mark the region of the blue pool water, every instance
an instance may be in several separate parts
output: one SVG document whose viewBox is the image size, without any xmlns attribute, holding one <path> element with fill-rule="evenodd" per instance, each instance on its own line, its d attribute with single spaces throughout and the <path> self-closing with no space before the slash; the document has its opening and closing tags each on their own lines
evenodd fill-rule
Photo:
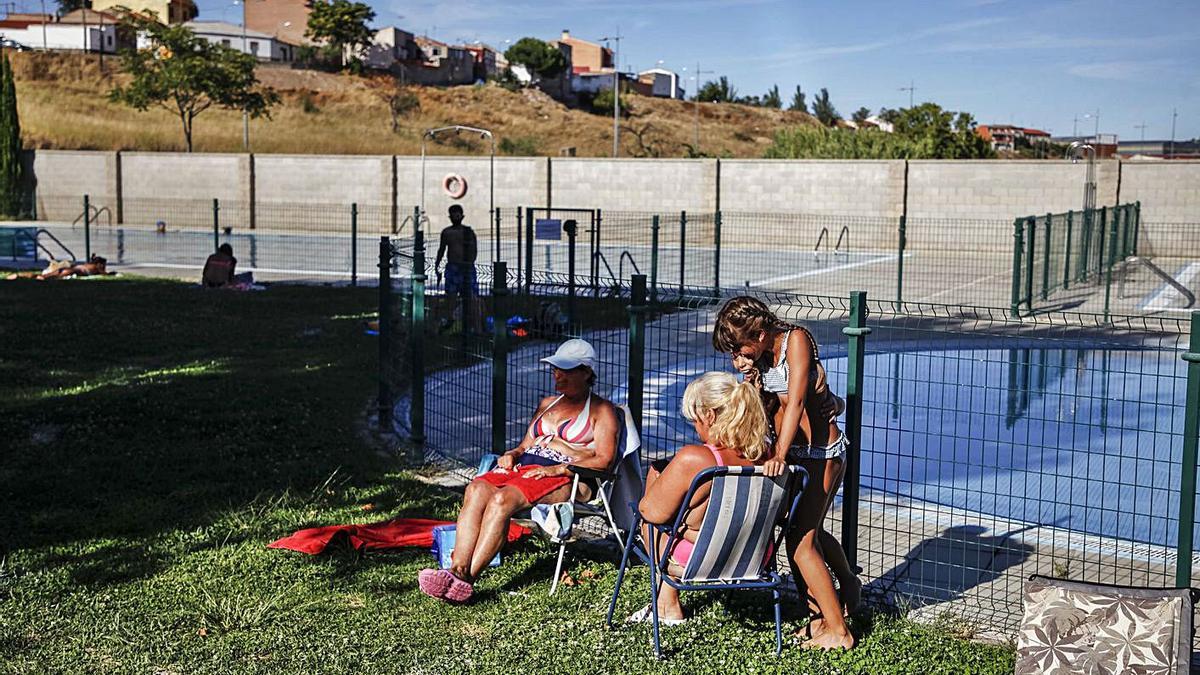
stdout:
<svg viewBox="0 0 1200 675">
<path fill-rule="evenodd" d="M 1186 374 L 1178 353 L 1166 351 L 1052 349 L 1032 348 L 931 351 L 869 354 L 865 361 L 864 421 L 861 470 L 863 491 L 1031 524 L 1052 525 L 1073 531 L 1168 546 L 1175 545 Z M 695 435 L 677 412 L 683 389 L 693 376 L 722 362 L 699 359 L 671 368 L 670 382 L 647 400 L 647 433 L 665 447 Z M 845 357 L 824 359 L 834 391 L 845 392 Z"/>
</svg>

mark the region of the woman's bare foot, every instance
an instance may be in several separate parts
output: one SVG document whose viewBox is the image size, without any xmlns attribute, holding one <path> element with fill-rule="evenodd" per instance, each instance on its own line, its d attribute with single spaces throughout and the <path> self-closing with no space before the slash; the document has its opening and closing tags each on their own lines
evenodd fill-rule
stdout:
<svg viewBox="0 0 1200 675">
<path fill-rule="evenodd" d="M 855 638 L 848 630 L 840 634 L 829 631 L 822 631 L 818 632 L 814 631 L 812 638 L 803 642 L 800 647 L 807 649 L 820 649 L 824 650 L 839 649 L 852 649 L 855 645 Z"/>
<path fill-rule="evenodd" d="M 660 603 L 658 609 L 659 618 L 674 621 L 682 621 L 686 619 L 684 611 L 680 603 L 667 604 Z"/>
<path fill-rule="evenodd" d="M 857 610 L 861 602 L 862 582 L 855 576 L 851 581 L 842 583 L 839 589 L 839 595 L 844 611 L 845 616 L 849 616 Z"/>
</svg>

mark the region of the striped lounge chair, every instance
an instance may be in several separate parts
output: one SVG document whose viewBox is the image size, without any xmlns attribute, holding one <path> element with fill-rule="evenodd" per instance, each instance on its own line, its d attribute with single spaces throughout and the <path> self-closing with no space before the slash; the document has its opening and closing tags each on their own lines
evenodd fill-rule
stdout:
<svg viewBox="0 0 1200 675">
<path fill-rule="evenodd" d="M 775 551 L 779 550 L 785 533 L 795 517 L 808 476 L 803 468 L 791 465 L 780 477 L 766 477 L 760 467 L 723 466 L 705 469 L 694 478 L 682 503 L 691 503 L 693 494 L 704 484 L 711 481 L 710 497 L 693 552 L 683 573 L 677 578 L 667 574 L 669 555 L 681 531 L 684 514 L 683 509 L 670 525 L 650 525 L 651 529 L 662 535 L 654 540 L 667 539 L 663 547 L 654 546 L 650 555 L 640 543 L 641 518 L 630 528 L 606 620 L 611 629 L 617 600 L 631 553 L 649 565 L 651 572 L 650 592 L 655 655 L 661 656 L 657 595 L 663 582 L 679 590 L 770 589 L 773 595 L 776 633 L 776 655 L 782 651 L 781 589 L 784 583 L 776 568 Z M 636 504 L 630 504 L 636 514 Z"/>
</svg>

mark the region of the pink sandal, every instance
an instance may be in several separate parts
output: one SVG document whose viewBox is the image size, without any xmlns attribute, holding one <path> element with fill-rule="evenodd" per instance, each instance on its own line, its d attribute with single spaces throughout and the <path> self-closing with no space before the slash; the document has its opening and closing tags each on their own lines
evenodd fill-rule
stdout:
<svg viewBox="0 0 1200 675">
<path fill-rule="evenodd" d="M 454 603 L 464 603 L 470 600 L 473 595 L 473 585 L 456 577 L 453 574 L 447 573 L 451 579 L 449 586 L 442 599 Z"/>
<path fill-rule="evenodd" d="M 439 599 L 444 599 L 454 579 L 453 575 L 447 570 L 435 569 L 422 569 L 418 575 L 418 585 L 421 591 L 431 597 Z"/>
<path fill-rule="evenodd" d="M 418 586 L 422 592 L 432 597 L 454 603 L 466 603 L 473 595 L 473 586 L 469 583 L 460 579 L 447 570 L 437 569 L 424 569 L 418 573 Z"/>
</svg>

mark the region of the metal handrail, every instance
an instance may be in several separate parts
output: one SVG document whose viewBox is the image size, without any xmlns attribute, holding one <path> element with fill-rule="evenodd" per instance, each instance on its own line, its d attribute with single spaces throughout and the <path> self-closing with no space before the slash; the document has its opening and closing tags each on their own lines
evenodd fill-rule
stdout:
<svg viewBox="0 0 1200 675">
<path fill-rule="evenodd" d="M 635 274 L 641 275 L 641 272 L 632 256 L 628 250 L 623 250 L 619 259 L 618 271 L 618 275 L 621 280 L 624 280 L 623 269 L 623 263 L 627 257 Z"/>
<path fill-rule="evenodd" d="M 43 234 L 53 240 L 63 251 L 67 253 L 71 261 L 77 260 L 75 254 L 53 234 L 44 228 L 39 228 L 32 235 L 25 230 L 21 229 L 17 230 L 14 236 L 14 240 L 19 236 L 23 236 L 29 239 L 34 243 L 35 249 L 39 249 L 45 252 L 52 260 L 55 259 L 55 254 L 40 242 L 40 238 Z"/>
<path fill-rule="evenodd" d="M 845 238 L 846 244 L 846 251 L 843 253 L 848 255 L 850 251 L 850 233 L 848 225 L 844 225 L 840 232 L 835 244 L 834 251 L 835 255 L 841 252 L 841 248 L 844 237 Z"/>
<path fill-rule="evenodd" d="M 816 245 L 813 250 L 814 256 L 815 258 L 818 255 L 822 242 L 827 240 L 829 236 L 829 232 L 827 227 L 822 227 L 821 231 L 818 238 Z"/>
<path fill-rule="evenodd" d="M 619 289 L 620 285 L 620 281 L 618 277 L 614 275 L 613 271 L 602 251 L 598 249 L 593 255 L 593 259 L 599 259 L 604 265 L 608 272 L 610 278 L 613 282 L 612 289 Z"/>
<path fill-rule="evenodd" d="M 1183 309 L 1191 308 L 1196 303 L 1196 297 L 1189 289 L 1181 284 L 1172 276 L 1151 262 L 1148 258 L 1137 256 L 1130 256 L 1124 259 L 1125 265 L 1140 264 L 1158 276 L 1168 285 L 1178 292 L 1187 301 Z M 1124 297 L 1125 274 L 1122 274 L 1120 285 L 1118 289 L 1118 297 Z"/>
<path fill-rule="evenodd" d="M 101 207 L 90 205 L 88 210 L 83 212 L 72 221 L 71 227 L 74 229 L 77 224 L 83 219 L 86 214 L 90 213 L 92 217 L 89 221 L 94 222 L 98 221 L 101 213 L 107 213 L 107 226 L 111 228 L 113 218 L 111 210 L 107 206 Z"/>
</svg>

